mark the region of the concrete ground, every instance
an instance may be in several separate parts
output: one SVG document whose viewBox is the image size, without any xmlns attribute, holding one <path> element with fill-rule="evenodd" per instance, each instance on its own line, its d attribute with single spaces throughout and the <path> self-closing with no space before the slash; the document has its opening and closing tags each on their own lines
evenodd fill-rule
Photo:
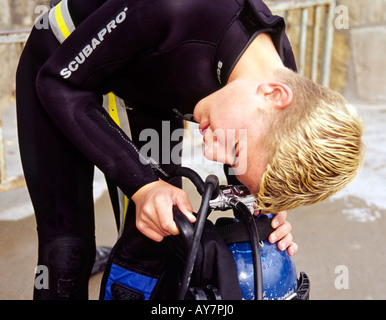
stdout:
<svg viewBox="0 0 386 320">
<path fill-rule="evenodd" d="M 386 241 L 385 231 L 386 227 L 386 132 L 383 128 L 386 121 L 386 108 L 381 106 L 357 105 L 366 125 L 365 142 L 367 146 L 367 158 L 362 172 L 352 184 L 333 198 L 320 204 L 289 211 L 288 220 L 292 223 L 294 239 L 299 244 L 299 251 L 294 257 L 298 272 L 305 271 L 311 280 L 311 299 L 386 299 L 386 249 L 383 245 Z M 0 299 L 7 300 L 14 299 L 32 299 L 34 271 L 37 257 L 37 245 L 36 226 L 26 188 L 21 188 L 16 190 L 0 193 Z M 98 245 L 113 245 L 117 237 L 110 202 L 100 177 L 96 178 L 96 240 Z M 0 109 L 2 114 L 6 148 L 7 164 L 10 176 L 20 172 L 15 133 L 14 102 Z M 203 177 L 212 172 L 219 173 L 219 168 L 215 166 L 192 163 L 186 160 L 185 164 L 197 168 Z M 90 278 L 90 299 L 98 299 L 101 273 Z M 189 192 L 194 208 L 198 208 L 198 197 L 188 182 L 185 187 Z"/>
</svg>

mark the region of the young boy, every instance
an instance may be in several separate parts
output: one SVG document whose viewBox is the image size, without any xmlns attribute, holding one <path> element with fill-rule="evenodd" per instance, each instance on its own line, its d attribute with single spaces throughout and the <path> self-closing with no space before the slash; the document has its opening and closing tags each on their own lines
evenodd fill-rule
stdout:
<svg viewBox="0 0 386 320">
<path fill-rule="evenodd" d="M 232 168 L 238 180 L 256 194 L 258 209 L 273 213 L 322 200 L 340 189 L 353 178 L 360 162 L 362 125 L 342 97 L 297 75 L 292 51 L 285 33 L 285 24 L 281 17 L 273 16 L 261 0 L 180 0 L 137 1 L 133 0 L 96 0 L 88 1 L 64 0 L 43 17 L 49 19 L 50 29 L 33 30 L 21 58 L 17 74 L 17 106 L 20 147 L 25 176 L 36 214 L 39 243 L 39 263 L 50 267 L 50 290 L 35 290 L 35 298 L 86 298 L 88 277 L 95 257 L 92 181 L 94 164 L 132 200 L 128 216 L 142 233 L 156 241 L 178 232 L 172 216 L 172 206 L 176 205 L 194 223 L 192 209 L 185 191 L 162 180 L 163 172 L 170 172 L 179 162 L 156 164 L 138 151 L 145 144 L 140 137 L 142 130 L 151 128 L 161 134 L 163 121 L 167 121 L 172 131 L 183 127 L 182 120 L 175 117 L 175 109 L 180 114 L 192 113 L 199 124 L 206 144 L 205 158 L 222 162 Z M 126 101 L 128 109 L 132 140 L 117 126 L 102 107 L 102 96 L 110 92 Z M 286 215 L 282 211 L 273 221 L 279 226 L 274 234 L 283 247 L 296 252 Z M 163 150 L 161 142 L 159 149 L 161 159 Z M 171 148 L 179 141 L 171 141 Z"/>
</svg>

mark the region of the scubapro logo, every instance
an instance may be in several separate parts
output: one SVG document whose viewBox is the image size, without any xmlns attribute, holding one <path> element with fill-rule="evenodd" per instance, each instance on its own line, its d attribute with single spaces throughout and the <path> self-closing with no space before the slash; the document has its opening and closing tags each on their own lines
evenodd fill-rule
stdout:
<svg viewBox="0 0 386 320">
<path fill-rule="evenodd" d="M 223 62 L 222 61 L 218 61 L 217 68 L 217 77 L 220 84 L 222 83 L 221 78 L 221 70 L 223 66 Z"/>
<path fill-rule="evenodd" d="M 127 17 L 126 12 L 129 9 L 126 7 L 123 11 L 118 14 L 115 19 L 111 20 L 105 27 L 98 32 L 97 36 L 92 38 L 91 40 L 78 54 L 68 65 L 68 66 L 60 71 L 60 75 L 65 79 L 69 78 L 72 74 L 78 70 L 80 66 L 85 62 L 87 58 L 89 58 L 96 48 L 105 40 L 108 35 L 114 31 L 126 18 Z"/>
</svg>

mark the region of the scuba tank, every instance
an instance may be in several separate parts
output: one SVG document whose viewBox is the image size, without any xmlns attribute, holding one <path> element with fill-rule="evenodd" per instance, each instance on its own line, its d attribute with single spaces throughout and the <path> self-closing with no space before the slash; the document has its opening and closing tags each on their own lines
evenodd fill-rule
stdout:
<svg viewBox="0 0 386 320">
<path fill-rule="evenodd" d="M 308 299 L 309 284 L 308 279 L 305 273 L 301 273 L 298 281 L 297 274 L 295 265 L 290 255 L 285 251 L 279 250 L 276 244 L 271 244 L 267 239 L 259 242 L 261 256 L 263 291 L 262 298 L 268 300 L 284 300 L 294 299 L 301 300 Z M 254 281 L 253 253 L 250 242 L 243 241 L 228 244 L 228 248 L 231 252 L 234 258 L 237 270 L 242 297 L 245 300 L 252 300 L 256 299 Z"/>
<path fill-rule="evenodd" d="M 237 270 L 242 299 L 247 300 L 255 300 L 260 289 L 260 295 L 259 299 L 274 300 L 287 300 L 291 299 L 298 300 L 305 300 L 309 298 L 310 283 L 306 274 L 302 271 L 298 280 L 295 265 L 291 257 L 286 250 L 282 251 L 278 248 L 276 243 L 272 244 L 268 241 L 268 237 L 273 230 L 271 226 L 272 215 L 259 214 L 257 217 L 253 215 L 254 210 L 253 207 L 254 198 L 246 187 L 242 186 L 221 186 L 218 197 L 210 202 L 211 207 L 216 209 L 225 210 L 232 208 L 239 210 L 234 210 L 235 219 L 225 218 L 220 218 L 216 223 L 217 228 L 232 254 L 234 258 Z M 258 240 L 258 250 L 252 245 Z M 256 228 L 252 228 L 245 226 L 253 224 Z M 254 238 L 251 233 L 257 233 Z M 259 279 L 257 273 L 261 272 Z"/>
<path fill-rule="evenodd" d="M 276 300 L 280 300 L 290 298 L 296 292 L 297 284 L 297 278 L 296 269 L 292 260 L 286 252 L 278 250 L 276 244 L 271 244 L 266 240 L 260 242 L 261 259 L 263 272 L 263 299 Z M 241 242 L 228 245 L 229 250 L 231 251 L 234 257 L 238 274 L 241 292 L 244 300 L 255 300 L 255 290 L 253 282 L 254 271 L 252 259 L 252 249 L 249 242 Z"/>
</svg>

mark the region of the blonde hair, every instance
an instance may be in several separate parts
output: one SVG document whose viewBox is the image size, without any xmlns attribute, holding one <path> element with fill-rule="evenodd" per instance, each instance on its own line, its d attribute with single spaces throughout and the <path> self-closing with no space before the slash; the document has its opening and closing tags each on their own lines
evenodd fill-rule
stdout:
<svg viewBox="0 0 386 320">
<path fill-rule="evenodd" d="M 256 196 L 259 209 L 267 213 L 275 213 L 282 210 L 289 210 L 302 205 L 309 205 L 325 200 L 346 186 L 356 175 L 364 160 L 364 148 L 361 138 L 363 134 L 363 125 L 355 109 L 338 93 L 317 84 L 299 75 L 288 69 L 281 69 L 274 72 L 275 79 L 284 83 L 292 89 L 294 98 L 291 105 L 287 108 L 280 111 L 281 115 L 278 120 L 273 121 L 271 131 L 267 136 L 268 145 L 272 152 L 265 172 L 260 183 L 260 188 Z"/>
</svg>

